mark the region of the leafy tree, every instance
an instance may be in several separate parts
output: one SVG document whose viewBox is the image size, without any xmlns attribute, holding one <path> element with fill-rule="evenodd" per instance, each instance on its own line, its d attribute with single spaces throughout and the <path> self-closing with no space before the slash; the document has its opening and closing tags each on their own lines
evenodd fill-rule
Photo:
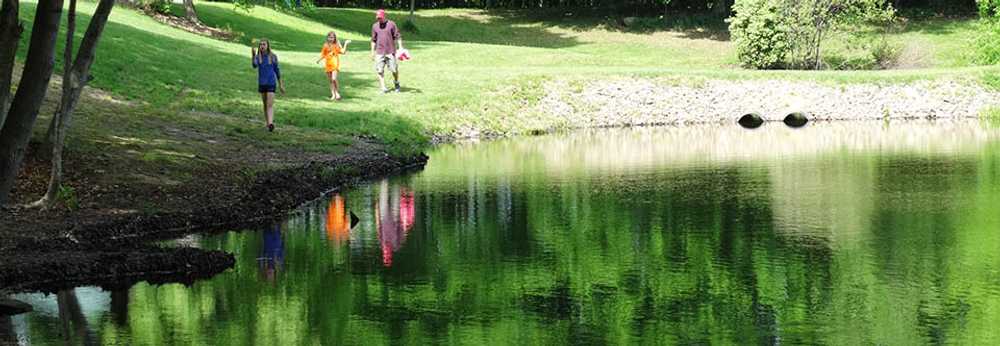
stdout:
<svg viewBox="0 0 1000 346">
<path fill-rule="evenodd" d="M 733 9 L 736 15 L 729 19 L 729 27 L 732 38 L 736 46 L 737 56 L 742 65 L 749 68 L 766 69 L 777 68 L 781 66 L 792 47 L 789 38 L 790 34 L 787 21 L 782 17 L 781 0 L 736 0 Z"/>
<path fill-rule="evenodd" d="M 978 9 L 981 16 L 981 20 L 979 34 L 975 39 L 975 46 L 977 47 L 976 58 L 976 62 L 983 64 L 993 64 L 1000 63 L 1000 0 L 977 0 Z"/>
<path fill-rule="evenodd" d="M 1000 0 L 976 0 L 979 13 L 983 18 L 990 18 L 998 15 L 998 8 L 1000 8 Z"/>
<path fill-rule="evenodd" d="M 886 0 L 737 0 L 734 6 L 735 16 L 730 19 L 730 29 L 737 47 L 738 57 L 743 65 L 756 68 L 800 67 L 818 69 L 822 68 L 822 48 L 824 40 L 834 31 L 846 26 L 854 26 L 871 23 L 889 23 L 894 17 L 895 11 Z"/>
</svg>

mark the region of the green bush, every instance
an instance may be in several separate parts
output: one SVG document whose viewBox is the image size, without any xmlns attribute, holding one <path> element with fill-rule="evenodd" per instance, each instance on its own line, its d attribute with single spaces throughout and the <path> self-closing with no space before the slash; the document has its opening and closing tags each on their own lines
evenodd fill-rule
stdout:
<svg viewBox="0 0 1000 346">
<path fill-rule="evenodd" d="M 728 20 L 732 39 L 735 44 L 738 58 L 741 64 L 746 67 L 760 69 L 771 69 L 781 67 L 792 48 L 788 33 L 787 20 L 782 19 L 781 0 L 737 0 L 733 7 L 735 15 Z"/>
<path fill-rule="evenodd" d="M 75 190 L 75 189 L 69 186 L 65 186 L 61 185 L 57 192 L 57 199 L 62 202 L 71 211 L 79 209 L 79 204 Z"/>
<path fill-rule="evenodd" d="M 133 0 L 132 3 L 134 6 L 138 8 L 148 12 L 152 12 L 164 14 L 169 14 L 171 9 L 171 0 Z"/>
<path fill-rule="evenodd" d="M 1000 0 L 976 0 L 977 5 L 980 15 L 984 18 L 989 18 L 994 17 L 998 15 L 998 8 L 1000 8 Z"/>
<path fill-rule="evenodd" d="M 978 35 L 975 40 L 976 50 L 976 62 L 980 64 L 986 64 L 988 65 L 1000 63 L 1000 18 L 984 18 L 980 24 L 981 28 Z"/>
<path fill-rule="evenodd" d="M 976 53 L 976 62 L 980 64 L 995 64 L 1000 63 L 1000 0 L 977 0 L 979 12 L 982 17 L 981 20 L 979 34 L 975 39 Z"/>
</svg>

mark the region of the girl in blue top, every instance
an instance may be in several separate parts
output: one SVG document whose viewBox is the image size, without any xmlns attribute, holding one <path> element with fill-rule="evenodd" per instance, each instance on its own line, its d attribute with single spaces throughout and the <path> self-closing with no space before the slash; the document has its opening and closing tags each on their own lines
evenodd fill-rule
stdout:
<svg viewBox="0 0 1000 346">
<path fill-rule="evenodd" d="M 268 39 L 261 39 L 257 48 L 252 48 L 252 66 L 258 70 L 258 91 L 261 95 L 263 103 L 267 127 L 268 131 L 274 131 L 273 117 L 274 111 L 273 109 L 276 87 L 284 94 L 285 90 L 280 73 L 277 56 L 271 51 Z"/>
</svg>

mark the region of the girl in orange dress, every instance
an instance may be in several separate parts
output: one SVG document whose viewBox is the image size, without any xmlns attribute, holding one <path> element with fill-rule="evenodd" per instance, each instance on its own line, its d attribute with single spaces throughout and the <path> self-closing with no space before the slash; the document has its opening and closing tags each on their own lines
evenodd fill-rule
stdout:
<svg viewBox="0 0 1000 346">
<path fill-rule="evenodd" d="M 317 65 L 321 61 L 325 61 L 325 72 L 330 83 L 331 100 L 340 100 L 341 96 L 339 92 L 339 88 L 338 75 L 340 67 L 340 55 L 346 54 L 348 45 L 352 41 L 348 40 L 341 46 L 334 31 L 330 31 L 327 36 L 327 39 L 322 48 L 320 58 L 316 61 Z"/>
</svg>

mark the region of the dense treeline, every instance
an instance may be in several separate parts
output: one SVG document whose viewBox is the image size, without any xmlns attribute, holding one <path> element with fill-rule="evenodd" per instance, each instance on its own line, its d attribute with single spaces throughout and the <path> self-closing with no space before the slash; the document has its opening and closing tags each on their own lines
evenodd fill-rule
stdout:
<svg viewBox="0 0 1000 346">
<path fill-rule="evenodd" d="M 582 8 L 612 11 L 619 14 L 627 14 L 660 13 L 665 10 L 672 12 L 692 12 L 715 13 L 728 15 L 735 0 L 413 0 L 415 7 L 419 9 L 456 7 L 463 8 L 510 9 L 547 8 Z M 976 0 L 891 0 L 894 9 L 923 9 L 941 12 L 973 12 L 976 8 Z M 412 0 L 313 0 L 317 6 L 334 7 L 355 7 L 408 9 Z"/>
<path fill-rule="evenodd" d="M 601 12 L 616 15 L 645 16 L 653 16 L 665 13 L 691 13 L 714 14 L 724 18 L 730 16 L 735 0 L 310 0 L 235 0 L 239 2 L 253 3 L 258 2 L 269 2 L 279 5 L 296 6 L 307 1 L 319 7 L 347 7 L 408 9 L 412 7 L 416 9 L 452 8 L 517 9 L 571 9 Z M 891 0 L 892 7 L 901 10 L 912 9 L 943 13 L 972 13 L 976 11 L 976 0 Z"/>
</svg>

